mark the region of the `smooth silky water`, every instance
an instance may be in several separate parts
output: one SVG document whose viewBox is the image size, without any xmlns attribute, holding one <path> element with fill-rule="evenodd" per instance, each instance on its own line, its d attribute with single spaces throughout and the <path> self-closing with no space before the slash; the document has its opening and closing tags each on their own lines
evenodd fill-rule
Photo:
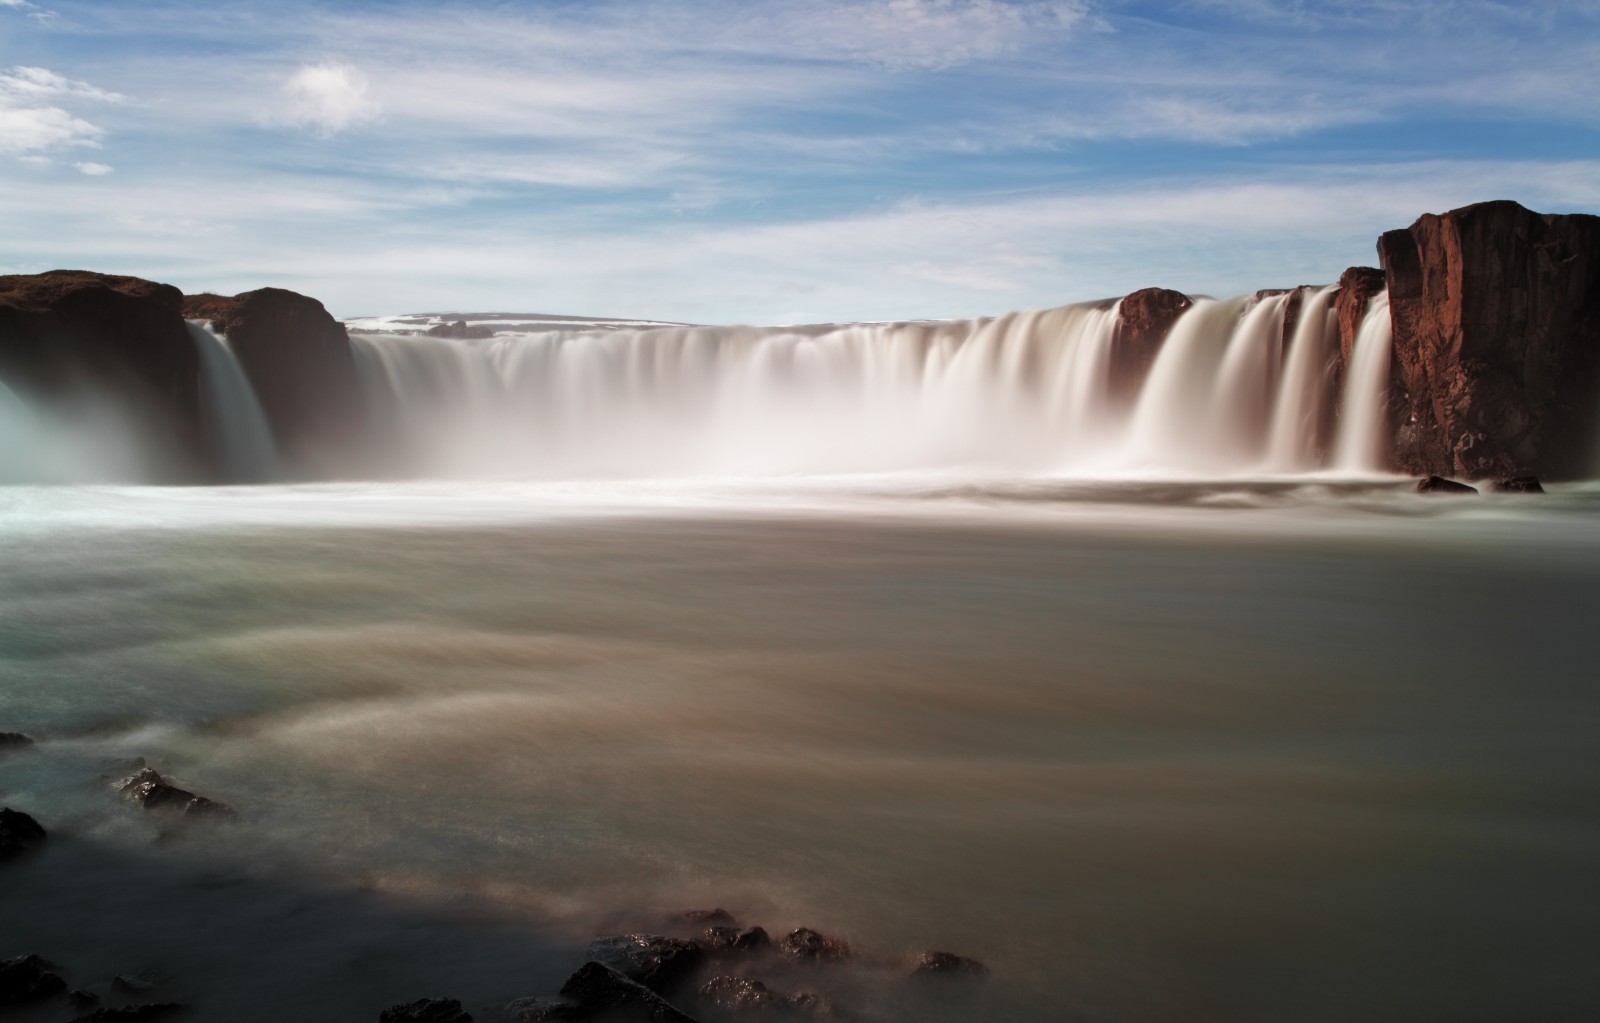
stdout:
<svg viewBox="0 0 1600 1023">
<path fill-rule="evenodd" d="M 42 408 L 0 391 L 0 571 L 0 729 L 33 733 L 38 746 L 0 757 L 0 800 L 38 816 L 53 833 L 47 852 L 0 870 L 0 953 L 54 957 L 79 986 L 154 967 L 209 1020 L 348 1020 L 421 996 L 460 997 L 481 1021 L 511 997 L 554 993 L 594 935 L 660 927 L 682 909 L 721 906 L 776 933 L 803 924 L 848 938 L 863 955 L 806 979 L 765 974 L 778 988 L 816 987 L 865 1021 L 1589 1021 L 1600 1017 L 1600 721 L 1591 623 L 1600 600 L 1600 486 L 1568 483 L 1547 494 L 1430 498 L 1381 473 L 1390 340 L 1386 299 L 1371 303 L 1338 394 L 1326 374 L 1338 340 L 1330 289 L 1307 290 L 1287 333 L 1288 295 L 1197 301 L 1169 335 L 1137 395 L 1112 386 L 1113 302 L 956 323 L 544 333 L 475 342 L 369 335 L 354 338 L 374 430 L 359 469 L 400 481 L 198 488 L 132 486 L 162 455 L 115 407 Z M 225 479 L 282 479 L 269 429 L 225 342 L 198 327 L 207 443 Z M 237 810 L 234 820 L 178 826 L 111 793 L 133 756 Z M 987 984 L 928 988 L 903 982 L 905 956 L 942 948 L 987 962 Z"/>
<path fill-rule="evenodd" d="M 0 872 L 0 935 L 92 976 L 159 966 L 214 1019 L 368 1019 L 383 1005 L 434 993 L 479 1006 L 557 988 L 589 937 L 714 904 L 774 930 L 804 924 L 842 935 L 881 960 L 935 946 L 984 959 L 994 975 L 964 1000 L 895 983 L 890 962 L 825 973 L 821 984 L 866 1019 L 1164 1020 L 1591 1019 L 1600 1001 L 1594 868 L 1600 861 L 1600 777 L 1591 621 L 1600 600 L 1600 488 L 1459 502 L 1412 495 L 1392 481 L 970 482 L 898 477 L 817 483 L 139 488 L 11 488 L 1 492 L 0 723 L 41 737 L 37 748 L 0 759 L 0 793 L 52 827 L 50 852 Z M 136 755 L 239 811 L 233 823 L 176 829 L 118 799 L 97 778 L 106 762 Z"/>
</svg>

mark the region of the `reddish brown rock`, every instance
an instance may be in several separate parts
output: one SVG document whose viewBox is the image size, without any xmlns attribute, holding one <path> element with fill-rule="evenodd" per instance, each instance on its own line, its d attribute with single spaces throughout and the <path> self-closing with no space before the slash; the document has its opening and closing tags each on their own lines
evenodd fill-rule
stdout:
<svg viewBox="0 0 1600 1023">
<path fill-rule="evenodd" d="M 778 947 L 787 956 L 798 961 L 821 962 L 837 962 L 848 958 L 853 954 L 850 946 L 841 939 L 824 935 L 812 929 L 802 927 L 794 930 L 779 941 Z"/>
<path fill-rule="evenodd" d="M 1537 214 L 1513 202 L 1497 200 L 1420 218 L 1408 229 L 1385 232 L 1378 245 L 1390 299 L 1403 414 L 1396 432 L 1396 466 L 1404 472 L 1480 478 L 1536 474 L 1549 480 L 1588 476 L 1593 466 L 1600 387 L 1600 216 Z"/>
<path fill-rule="evenodd" d="M 330 477 L 348 474 L 351 453 L 366 425 L 366 411 L 353 352 L 344 326 L 332 317 L 318 300 L 279 288 L 265 288 L 229 297 L 206 294 L 183 299 L 184 315 L 194 319 L 208 319 L 213 330 L 223 335 L 253 385 L 290 474 L 302 477 Z"/>
<path fill-rule="evenodd" d="M 1121 300 L 1110 356 L 1108 388 L 1112 400 L 1130 405 L 1137 396 L 1164 341 L 1179 317 L 1193 305 L 1193 301 L 1183 293 L 1159 288 L 1147 288 L 1130 294 Z"/>
<path fill-rule="evenodd" d="M 1350 267 L 1338 278 L 1339 289 L 1335 298 L 1335 309 L 1339 331 L 1339 346 L 1343 361 L 1347 366 L 1352 357 L 1356 338 L 1371 299 L 1386 287 L 1384 270 L 1370 267 Z"/>
<path fill-rule="evenodd" d="M 182 482 L 202 476 L 199 358 L 181 314 L 182 294 L 174 287 L 137 278 L 71 270 L 56 270 L 36 275 L 0 276 L 0 381 L 46 405 L 90 398 L 101 403 L 108 399 L 155 436 L 173 460 L 162 459 L 144 467 L 147 477 L 162 482 Z"/>
</svg>

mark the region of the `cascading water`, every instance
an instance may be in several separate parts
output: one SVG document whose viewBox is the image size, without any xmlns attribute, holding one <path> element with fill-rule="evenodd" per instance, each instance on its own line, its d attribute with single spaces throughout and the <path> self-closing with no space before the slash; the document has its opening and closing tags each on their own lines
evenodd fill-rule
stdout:
<svg viewBox="0 0 1600 1023">
<path fill-rule="evenodd" d="M 1337 469 L 1354 472 L 1379 472 L 1386 466 L 1386 436 L 1383 410 L 1388 389 L 1392 348 L 1392 325 L 1387 291 L 1377 294 L 1370 300 L 1357 334 L 1348 370 L 1335 461 Z"/>
<path fill-rule="evenodd" d="M 254 483 L 272 481 L 280 475 L 276 448 L 268 423 L 248 378 L 224 340 L 199 321 L 188 321 L 188 328 L 201 361 L 203 377 L 201 391 L 205 434 L 213 467 L 224 483 Z"/>
<path fill-rule="evenodd" d="M 587 333 L 508 334 L 485 340 L 355 334 L 352 339 L 380 445 L 403 452 L 403 472 L 423 476 L 510 476 L 544 478 L 839 473 L 926 470 L 1045 473 L 1302 473 L 1327 467 L 1318 432 L 1335 400 L 1323 377 L 1338 340 L 1329 288 L 1305 291 L 1294 337 L 1285 346 L 1282 323 L 1293 293 L 1195 302 L 1164 342 L 1132 407 L 1110 400 L 1109 374 L 1119 321 L 1117 303 L 1089 303 L 979 320 L 759 329 L 695 327 Z M 1344 417 L 1369 416 L 1368 438 L 1381 428 L 1376 407 L 1365 402 Z"/>
</svg>

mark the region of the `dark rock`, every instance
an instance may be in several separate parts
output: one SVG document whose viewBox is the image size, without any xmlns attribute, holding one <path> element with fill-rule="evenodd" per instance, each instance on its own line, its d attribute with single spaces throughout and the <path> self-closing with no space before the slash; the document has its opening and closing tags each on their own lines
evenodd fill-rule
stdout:
<svg viewBox="0 0 1600 1023">
<path fill-rule="evenodd" d="M 593 1018 L 592 1013 L 578 1005 L 561 999 L 539 998 L 525 998 L 516 1000 L 508 1004 L 505 1011 L 509 1018 L 520 1023 L 586 1023 Z"/>
<path fill-rule="evenodd" d="M 28 747 L 34 745 L 34 740 L 25 734 L 17 732 L 0 732 L 0 752 Z"/>
<path fill-rule="evenodd" d="M 1536 476 L 1527 475 L 1500 479 L 1491 483 L 1491 489 L 1496 492 L 1508 493 L 1541 494 L 1545 492 L 1540 482 Z"/>
<path fill-rule="evenodd" d="M 657 935 L 629 934 L 595 939 L 588 948 L 588 958 L 602 963 L 658 993 L 666 993 L 685 980 L 703 961 L 703 953 L 696 942 Z"/>
<path fill-rule="evenodd" d="M 279 445 L 280 455 L 291 473 L 305 478 L 334 476 L 349 463 L 351 449 L 366 427 L 366 408 L 347 331 L 318 300 L 279 288 L 265 288 L 230 297 L 200 295 L 183 298 L 184 313 L 194 319 L 209 319 L 213 330 L 227 337 L 229 345 L 250 380 Z"/>
<path fill-rule="evenodd" d="M 29 954 L 0 962 L 0 1006 L 27 1004 L 56 996 L 66 990 L 66 983 L 56 972 L 59 967 L 37 955 Z"/>
<path fill-rule="evenodd" d="M 114 977 L 111 986 L 112 991 L 122 994 L 133 995 L 147 994 L 164 985 L 171 983 L 172 978 L 158 969 L 147 969 L 135 974 L 122 974 Z"/>
<path fill-rule="evenodd" d="M 190 1006 L 180 1003 L 153 1003 L 116 1008 L 102 1008 L 83 1016 L 75 1018 L 71 1023 L 143 1023 L 147 1021 L 164 1019 L 189 1012 Z"/>
<path fill-rule="evenodd" d="M 976 978 L 986 976 L 988 972 L 987 967 L 978 960 L 943 951 L 928 950 L 923 952 L 917 957 L 911 972 L 914 977 L 963 977 Z"/>
<path fill-rule="evenodd" d="M 79 989 L 67 992 L 66 999 L 69 1007 L 76 1010 L 91 1010 L 100 1004 L 99 996 L 91 992 Z"/>
<path fill-rule="evenodd" d="M 836 1009 L 833 1003 L 815 992 L 804 991 L 782 996 L 781 1003 L 784 1008 L 796 1013 L 815 1016 L 827 1016 L 836 1015 Z"/>
<path fill-rule="evenodd" d="M 1344 364 L 1348 365 L 1352 357 L 1356 338 L 1371 299 L 1384 290 L 1386 283 L 1384 271 L 1377 267 L 1348 267 L 1338 279 L 1339 289 L 1335 297 L 1334 305 L 1338 327 L 1340 350 Z"/>
<path fill-rule="evenodd" d="M 1129 294 L 1121 300 L 1109 361 L 1108 394 L 1114 400 L 1128 405 L 1136 398 L 1168 334 L 1181 315 L 1193 306 L 1193 301 L 1183 293 L 1159 288 L 1148 288 Z"/>
<path fill-rule="evenodd" d="M 19 856 L 38 846 L 47 838 L 46 831 L 37 821 L 27 814 L 7 808 L 0 808 L 0 861 Z"/>
<path fill-rule="evenodd" d="M 693 1023 L 692 1019 L 651 990 L 598 961 L 591 961 L 586 963 L 567 980 L 559 992 L 563 997 L 594 1014 L 606 1014 L 621 1019 L 648 1021 L 652 1023 Z"/>
<path fill-rule="evenodd" d="M 759 926 L 754 926 L 741 931 L 735 927 L 709 927 L 698 941 L 701 947 L 709 952 L 754 952 L 763 950 L 771 947 L 771 940 L 767 932 Z"/>
<path fill-rule="evenodd" d="M 1474 487 L 1435 475 L 1424 478 L 1418 481 L 1415 489 L 1418 494 L 1437 494 L 1456 495 L 1477 494 L 1478 490 Z"/>
<path fill-rule="evenodd" d="M 125 796 L 147 809 L 173 809 L 188 815 L 203 816 L 219 816 L 233 813 L 232 809 L 226 805 L 196 794 L 171 784 L 153 769 L 145 767 L 132 776 L 123 779 L 117 787 Z"/>
<path fill-rule="evenodd" d="M 1384 233 L 1378 245 L 1390 299 L 1403 414 L 1396 432 L 1396 462 L 1401 472 L 1444 474 L 1474 479 L 1535 474 L 1551 480 L 1586 476 L 1594 464 L 1600 368 L 1600 217 L 1585 215 L 1540 215 L 1510 201 L 1495 201 L 1419 218 L 1410 228 Z"/>
<path fill-rule="evenodd" d="M 737 927 L 737 921 L 732 914 L 721 908 L 690 910 L 682 914 L 684 921 L 708 927 Z"/>
<path fill-rule="evenodd" d="M 798 961 L 819 962 L 836 962 L 850 957 L 852 953 L 849 945 L 840 939 L 823 935 L 809 928 L 797 928 L 779 941 L 778 947 L 787 956 Z"/>
<path fill-rule="evenodd" d="M 152 464 L 142 467 L 151 480 L 180 483 L 200 478 L 203 456 L 198 355 L 181 312 L 182 294 L 174 287 L 137 278 L 70 270 L 57 270 L 37 275 L 0 276 L 0 381 L 43 405 L 67 407 L 87 395 L 94 395 L 98 405 L 107 399 L 152 432 L 185 464 Z"/>
<path fill-rule="evenodd" d="M 496 331 L 492 328 L 482 325 L 469 325 L 463 320 L 458 320 L 451 323 L 437 325 L 429 329 L 426 333 L 430 336 L 459 339 L 485 339 L 493 337 Z"/>
<path fill-rule="evenodd" d="M 411 1003 L 394 1005 L 380 1012 L 378 1019 L 379 1023 L 471 1023 L 472 1017 L 465 1011 L 458 1000 L 424 998 Z"/>
<path fill-rule="evenodd" d="M 782 1003 L 781 999 L 767 988 L 762 982 L 745 978 L 724 975 L 712 978 L 699 988 L 699 995 L 707 1003 L 725 1012 L 743 1012 L 768 1009 Z"/>
</svg>

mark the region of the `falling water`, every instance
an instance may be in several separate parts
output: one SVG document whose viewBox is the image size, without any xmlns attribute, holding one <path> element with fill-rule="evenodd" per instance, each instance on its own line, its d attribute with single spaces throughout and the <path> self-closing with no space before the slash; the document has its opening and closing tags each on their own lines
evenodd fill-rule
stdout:
<svg viewBox="0 0 1600 1023">
<path fill-rule="evenodd" d="M 188 328 L 201 360 L 204 384 L 202 388 L 203 422 L 213 465 L 225 483 L 265 482 L 277 478 L 279 470 L 277 454 L 270 428 L 250 382 L 225 341 L 201 322 L 189 321 Z"/>
<path fill-rule="evenodd" d="M 1381 471 L 1387 465 L 1385 420 L 1383 413 L 1389 380 L 1392 339 L 1392 323 L 1387 291 L 1376 294 L 1369 302 L 1356 337 L 1348 371 L 1335 462 L 1339 469 L 1355 472 Z"/>
<path fill-rule="evenodd" d="M 1309 295 L 1303 303 L 1278 395 L 1269 435 L 1267 468 L 1280 472 L 1306 471 L 1318 467 L 1316 446 L 1317 428 L 1329 397 L 1324 373 L 1336 335 L 1332 328 L 1330 302 L 1338 286 L 1329 286 Z"/>
</svg>

